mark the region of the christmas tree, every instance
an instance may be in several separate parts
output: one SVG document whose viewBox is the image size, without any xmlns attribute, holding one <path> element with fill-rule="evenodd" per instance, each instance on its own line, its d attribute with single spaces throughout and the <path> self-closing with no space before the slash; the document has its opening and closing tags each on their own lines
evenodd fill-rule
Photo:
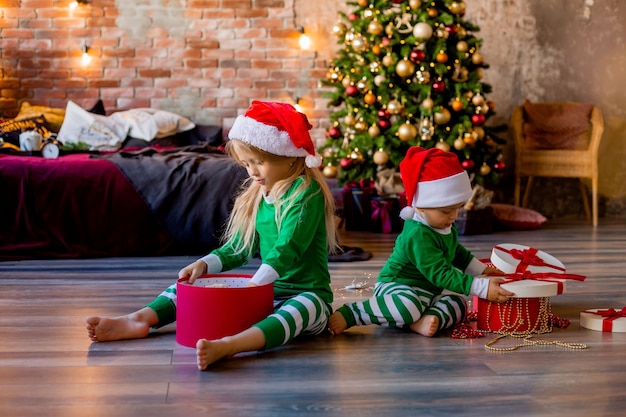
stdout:
<svg viewBox="0 0 626 417">
<path fill-rule="evenodd" d="M 320 150 L 324 158 L 323 173 L 330 178 L 338 177 L 340 184 L 375 178 L 380 170 L 396 169 L 410 146 L 437 147 L 457 154 L 462 165 L 477 183 L 495 183 L 504 169 L 501 150 L 504 140 L 495 134 L 506 127 L 485 125 L 486 120 L 495 114 L 493 102 L 486 99 L 492 88 L 482 81 L 484 69 L 488 67 L 480 52 L 482 40 L 474 35 L 480 28 L 464 20 L 466 4 L 462 1 L 444 0 L 359 0 L 346 3 L 354 8 L 350 14 L 339 12 L 340 20 L 332 28 L 341 46 L 331 62 L 324 85 L 333 87 L 326 95 L 333 110 L 330 115 L 332 125 L 326 132 L 326 140 Z"/>
</svg>

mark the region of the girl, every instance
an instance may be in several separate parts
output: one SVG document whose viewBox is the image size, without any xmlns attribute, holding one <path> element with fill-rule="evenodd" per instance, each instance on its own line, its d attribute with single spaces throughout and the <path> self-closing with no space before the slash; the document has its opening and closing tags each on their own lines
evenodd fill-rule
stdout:
<svg viewBox="0 0 626 417">
<path fill-rule="evenodd" d="M 494 302 L 504 302 L 514 294 L 499 287 L 504 278 L 474 278 L 478 274 L 501 273 L 498 269 L 486 266 L 458 242 L 458 235 L 454 222 L 459 212 L 472 193 L 469 177 L 459 163 L 455 154 L 434 148 L 428 150 L 412 146 L 399 166 L 409 206 L 402 209 L 401 216 L 405 221 L 403 230 L 398 236 L 393 250 L 378 278 L 373 297 L 363 302 L 357 302 L 340 307 L 329 319 L 329 330 L 334 334 L 340 334 L 350 326 L 373 324 L 401 327 L 407 327 L 412 331 L 431 338 L 437 331 L 454 326 L 465 318 L 467 307 L 464 297 L 443 291 L 476 295 Z"/>
<path fill-rule="evenodd" d="M 253 101 L 246 113 L 238 117 L 229 133 L 228 151 L 249 173 L 245 189 L 237 198 L 225 230 L 224 245 L 180 270 L 179 277 L 188 277 L 191 284 L 202 274 L 223 272 L 245 265 L 256 253 L 260 254 L 262 264 L 250 280 L 250 286 L 274 282 L 275 312 L 250 328 L 236 335 L 215 340 L 200 339 L 197 343 L 197 365 L 201 371 L 214 362 L 241 352 L 269 349 L 286 343 L 300 334 L 319 334 L 326 330 L 333 299 L 327 262 L 329 252 L 334 252 L 336 245 L 334 218 L 334 200 L 319 169 L 321 158 L 316 152 L 309 131 L 311 127 L 305 115 L 296 111 L 291 104 Z M 88 335 L 94 342 L 146 337 L 151 327 L 159 327 L 175 321 L 176 315 L 176 286 L 175 283 L 144 308 L 128 315 L 114 318 L 87 317 Z"/>
</svg>

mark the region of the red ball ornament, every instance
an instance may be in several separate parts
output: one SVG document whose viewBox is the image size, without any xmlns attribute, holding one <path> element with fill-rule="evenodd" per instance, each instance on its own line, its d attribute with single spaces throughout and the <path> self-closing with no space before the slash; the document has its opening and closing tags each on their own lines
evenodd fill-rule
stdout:
<svg viewBox="0 0 626 417">
<path fill-rule="evenodd" d="M 378 110 L 377 114 L 379 118 L 388 119 L 389 119 L 390 115 L 389 111 L 385 109 L 381 109 L 379 110 Z"/>
<path fill-rule="evenodd" d="M 482 126 L 485 122 L 485 116 L 482 114 L 475 114 L 471 116 L 471 118 L 472 124 L 475 126 Z"/>
<path fill-rule="evenodd" d="M 352 13 L 348 15 L 348 19 L 351 21 L 353 21 L 357 19 L 358 19 L 358 15 L 354 13 Z"/>
<path fill-rule="evenodd" d="M 436 93 L 441 93 L 445 91 L 445 83 L 441 80 L 435 80 L 432 85 L 433 91 L 438 92 Z"/>
<path fill-rule="evenodd" d="M 500 161 L 498 161 L 494 163 L 494 170 L 497 172 L 502 172 L 504 171 L 506 167 L 504 162 Z"/>
<path fill-rule="evenodd" d="M 446 33 L 447 32 L 451 35 L 453 35 L 457 33 L 457 27 L 455 25 L 445 26 Z"/>
<path fill-rule="evenodd" d="M 425 59 L 426 55 L 424 51 L 419 49 L 414 49 L 416 50 L 411 51 L 409 56 L 409 60 L 415 63 L 419 63 L 423 61 Z"/>
<path fill-rule="evenodd" d="M 327 132 L 327 136 L 332 137 L 330 138 L 336 139 L 340 138 L 342 134 L 340 129 L 336 127 L 331 127 Z"/>
<path fill-rule="evenodd" d="M 389 129 L 391 126 L 391 122 L 387 119 L 380 119 L 378 122 L 378 127 L 379 125 L 380 129 L 385 130 Z"/>
<path fill-rule="evenodd" d="M 461 166 L 466 170 L 470 170 L 470 169 L 474 168 L 475 164 L 473 160 L 469 159 L 466 159 L 461 162 Z"/>
<path fill-rule="evenodd" d="M 353 85 L 348 85 L 350 86 L 347 86 L 345 91 L 348 96 L 353 97 L 357 96 L 359 93 L 359 91 L 357 87 Z"/>
<path fill-rule="evenodd" d="M 353 167 L 354 161 L 352 158 L 345 157 L 340 160 L 340 164 L 341 168 L 345 169 L 349 169 Z"/>
</svg>

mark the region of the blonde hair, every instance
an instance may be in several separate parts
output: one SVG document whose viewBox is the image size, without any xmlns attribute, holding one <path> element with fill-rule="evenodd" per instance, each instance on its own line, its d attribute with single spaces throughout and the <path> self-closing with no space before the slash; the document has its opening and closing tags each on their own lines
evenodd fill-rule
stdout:
<svg viewBox="0 0 626 417">
<path fill-rule="evenodd" d="M 236 162 L 241 164 L 237 152 L 242 150 L 251 153 L 263 161 L 277 161 L 287 159 L 294 159 L 287 177 L 277 182 L 272 188 L 269 196 L 273 198 L 276 209 L 276 223 L 279 231 L 282 223 L 281 213 L 285 212 L 284 208 L 289 208 L 294 202 L 314 181 L 318 183 L 324 199 L 324 215 L 328 250 L 331 254 L 337 251 L 338 245 L 334 218 L 335 212 L 335 206 L 332 194 L 322 174 L 318 168 L 310 168 L 306 166 L 304 157 L 289 157 L 272 154 L 242 141 L 231 139 L 226 143 L 226 149 Z M 239 194 L 235 200 L 233 208 L 222 237 L 223 242 L 232 242 L 235 253 L 251 258 L 256 236 L 255 221 L 263 193 L 261 185 L 249 177 L 242 185 Z M 303 181 L 293 193 L 286 197 L 284 196 L 298 177 L 303 177 Z"/>
</svg>

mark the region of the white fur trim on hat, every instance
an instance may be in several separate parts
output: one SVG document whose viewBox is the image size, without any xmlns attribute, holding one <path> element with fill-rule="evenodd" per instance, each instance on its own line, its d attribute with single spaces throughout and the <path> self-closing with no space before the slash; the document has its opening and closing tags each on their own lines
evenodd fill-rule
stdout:
<svg viewBox="0 0 626 417">
<path fill-rule="evenodd" d="M 413 199 L 412 206 L 416 208 L 436 208 L 447 207 L 466 202 L 471 197 L 472 189 L 470 181 L 467 172 L 464 171 L 457 174 L 447 177 L 431 181 L 420 181 Z"/>
</svg>

